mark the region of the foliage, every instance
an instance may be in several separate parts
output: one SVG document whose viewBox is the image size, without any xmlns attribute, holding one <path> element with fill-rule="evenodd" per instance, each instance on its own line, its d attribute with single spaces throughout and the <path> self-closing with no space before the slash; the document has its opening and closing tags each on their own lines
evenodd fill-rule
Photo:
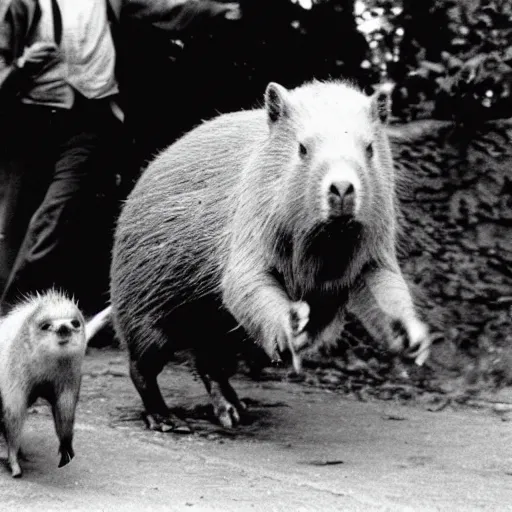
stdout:
<svg viewBox="0 0 512 512">
<path fill-rule="evenodd" d="M 395 96 L 395 114 L 404 120 L 426 117 L 453 119 L 460 123 L 473 125 L 487 119 L 512 116 L 511 80 L 512 76 L 512 2 L 505 0 L 406 0 L 402 2 L 385 0 L 366 1 L 367 8 L 374 18 L 380 17 L 384 20 L 369 38 L 371 45 L 376 35 L 380 34 L 379 43 L 384 40 L 387 45 L 387 54 L 393 53 L 394 57 L 387 69 L 387 77 L 396 83 Z M 397 32 L 403 36 L 397 41 Z M 382 59 L 377 65 L 383 65 Z"/>
<path fill-rule="evenodd" d="M 363 86 L 373 86 L 388 79 L 396 84 L 394 95 L 394 114 L 403 121 L 420 118 L 453 119 L 462 124 L 476 124 L 487 119 L 512 116 L 512 2 L 505 0 L 281 0 L 272 4 L 273 11 L 282 24 L 273 28 L 281 31 L 279 36 L 267 41 L 275 50 L 281 61 L 276 68 L 284 70 L 296 51 L 303 65 L 301 69 L 288 67 L 284 81 L 292 85 L 305 79 L 348 76 Z M 242 5 L 254 5 L 247 12 L 246 24 L 252 27 L 256 2 L 245 0 Z M 354 28 L 364 37 L 366 44 L 364 52 Z M 284 54 L 279 52 L 285 40 L 289 42 Z M 264 11 L 260 1 L 259 13 Z M 253 33 L 258 37 L 270 35 Z M 259 65 L 266 67 L 267 59 Z"/>
<path fill-rule="evenodd" d="M 180 34 L 180 40 L 169 40 L 169 32 L 124 23 L 124 68 L 132 71 L 125 94 L 132 96 L 137 112 L 135 127 L 143 160 L 150 157 L 200 121 L 219 113 L 249 108 L 261 104 L 266 83 L 274 80 L 289 88 L 312 79 L 349 78 L 364 88 L 370 88 L 384 80 L 395 82 L 393 106 L 395 117 L 402 121 L 432 117 L 456 120 L 461 123 L 474 123 L 485 119 L 512 116 L 512 101 L 510 92 L 512 56 L 512 1 L 506 0 L 239 0 L 243 16 L 238 21 L 206 20 L 188 33 Z M 173 119 L 161 130 L 162 119 Z"/>
</svg>

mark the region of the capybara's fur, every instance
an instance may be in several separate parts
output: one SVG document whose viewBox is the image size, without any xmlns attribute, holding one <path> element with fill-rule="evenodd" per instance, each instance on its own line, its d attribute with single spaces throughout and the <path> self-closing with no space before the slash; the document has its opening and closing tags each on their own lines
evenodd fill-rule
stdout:
<svg viewBox="0 0 512 512">
<path fill-rule="evenodd" d="M 270 83 L 265 93 L 265 108 L 222 115 L 197 127 L 160 154 L 146 169 L 124 205 L 116 230 L 111 273 L 111 302 L 116 333 L 129 348 L 132 378 L 151 417 L 168 414 L 155 379 L 173 349 L 195 347 L 198 357 L 209 362 L 199 366 L 221 422 L 230 425 L 238 419 L 230 404 L 239 403 L 223 371 L 224 360 L 213 355 L 223 354 L 227 331 L 241 332 L 262 347 L 272 359 L 288 347 L 298 368 L 298 352 L 318 340 L 340 335 L 344 306 L 348 305 L 364 316 L 378 305 L 390 322 L 381 335 L 389 334 L 392 321 L 398 322 L 405 330 L 417 356 L 423 360 L 427 351 L 427 328 L 417 319 L 407 286 L 401 274 L 396 257 L 396 218 L 395 175 L 385 125 L 389 109 L 389 95 L 382 89 L 369 98 L 351 85 L 340 82 L 313 82 L 291 91 Z"/>
<path fill-rule="evenodd" d="M 28 407 L 41 397 L 47 400 L 51 405 L 57 434 L 60 442 L 59 450 L 61 456 L 59 467 L 68 464 L 74 456 L 72 443 L 75 413 L 81 382 L 81 369 L 86 347 L 84 319 L 76 304 L 61 293 L 52 290 L 43 294 L 31 296 L 15 307 L 4 317 L 0 320 L 0 402 L 2 413 L 2 428 L 8 447 L 8 458 L 13 477 L 20 477 L 22 473 L 18 460 L 18 456 L 22 431 Z"/>
</svg>

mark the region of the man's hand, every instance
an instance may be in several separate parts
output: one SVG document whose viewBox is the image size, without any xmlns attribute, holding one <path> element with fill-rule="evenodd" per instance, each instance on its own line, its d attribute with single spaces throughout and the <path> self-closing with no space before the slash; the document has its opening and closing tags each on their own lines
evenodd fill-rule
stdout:
<svg viewBox="0 0 512 512">
<path fill-rule="evenodd" d="M 53 60 L 59 58 L 59 49 L 54 43 L 48 42 L 37 42 L 27 48 L 26 47 L 22 56 L 18 61 L 18 66 L 28 70 L 31 74 L 35 74 L 42 70 L 45 65 Z"/>
<path fill-rule="evenodd" d="M 239 4 L 234 2 L 226 3 L 212 2 L 213 7 L 211 8 L 215 11 L 215 15 L 222 16 L 226 19 L 231 20 L 237 20 L 241 18 L 241 10 Z"/>
</svg>

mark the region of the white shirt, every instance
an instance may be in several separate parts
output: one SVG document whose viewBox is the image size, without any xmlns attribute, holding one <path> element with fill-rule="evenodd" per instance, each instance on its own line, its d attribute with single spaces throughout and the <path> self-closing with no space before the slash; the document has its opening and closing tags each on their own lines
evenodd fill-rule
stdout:
<svg viewBox="0 0 512 512">
<path fill-rule="evenodd" d="M 71 108 L 74 102 L 74 90 L 91 99 L 99 99 L 118 93 L 118 86 L 115 76 L 115 50 L 107 15 L 107 0 L 57 0 L 61 14 L 63 31 L 60 47 L 62 59 L 49 65 L 45 69 L 35 80 L 33 87 L 21 101 L 63 108 Z M 41 11 L 41 17 L 33 42 L 38 41 L 55 42 L 52 5 L 51 0 L 39 0 Z"/>
<path fill-rule="evenodd" d="M 107 0 L 58 0 L 62 18 L 63 33 L 61 47 L 64 53 L 64 59 L 67 65 L 67 82 L 87 98 L 101 98 L 117 93 L 118 88 L 115 76 L 115 50 L 107 17 Z M 50 0 L 43 0 L 47 3 L 51 5 Z"/>
</svg>

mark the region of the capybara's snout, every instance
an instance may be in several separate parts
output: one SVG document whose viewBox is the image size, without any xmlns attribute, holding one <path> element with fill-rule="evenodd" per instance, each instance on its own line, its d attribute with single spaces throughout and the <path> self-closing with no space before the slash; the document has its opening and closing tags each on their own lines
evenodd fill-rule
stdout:
<svg viewBox="0 0 512 512">
<path fill-rule="evenodd" d="M 348 181 L 332 181 L 329 186 L 327 192 L 328 196 L 327 201 L 329 209 L 329 218 L 351 217 L 355 214 L 355 189 L 353 184 Z"/>
</svg>

